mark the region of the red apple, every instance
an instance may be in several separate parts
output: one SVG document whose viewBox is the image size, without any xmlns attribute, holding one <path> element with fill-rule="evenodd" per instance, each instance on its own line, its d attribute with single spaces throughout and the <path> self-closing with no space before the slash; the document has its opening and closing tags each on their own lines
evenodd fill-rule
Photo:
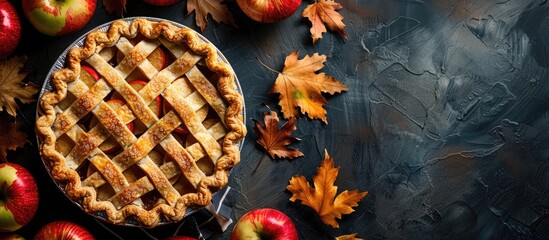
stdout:
<svg viewBox="0 0 549 240">
<path fill-rule="evenodd" d="M 143 0 L 143 1 L 152 5 L 159 6 L 166 6 L 171 5 L 175 3 L 181 1 L 179 0 Z"/>
<path fill-rule="evenodd" d="M 96 4 L 96 0 L 22 0 L 22 5 L 24 14 L 31 23 L 38 31 L 51 36 L 60 36 L 69 34 L 77 31 L 83 28 L 89 21 L 95 12 Z"/>
<path fill-rule="evenodd" d="M 234 228 L 231 236 L 231 240 L 258 239 L 287 240 L 298 240 L 298 235 L 295 226 L 289 217 L 283 213 L 277 210 L 269 208 L 263 208 L 250 211 L 240 218 Z"/>
<path fill-rule="evenodd" d="M 34 216 L 38 207 L 39 198 L 37 185 L 33 177 L 26 169 L 19 165 L 12 163 L 2 163 L 0 166 L 0 232 L 11 232 L 16 230 L 27 224 Z"/>
<path fill-rule="evenodd" d="M 21 24 L 18 16 L 16 11 L 12 5 L 8 1 L 4 0 L 0 0 L 0 58 L 5 58 L 14 51 L 18 44 L 20 40 L 21 36 Z"/>
<path fill-rule="evenodd" d="M 56 221 L 47 224 L 40 229 L 37 234 L 34 238 L 34 240 L 95 240 L 94 236 L 86 229 L 74 223 L 69 222 L 65 221 Z"/>
<path fill-rule="evenodd" d="M 0 240 L 24 240 L 26 239 L 21 236 L 17 234 L 13 233 L 5 235 L 0 235 Z"/>
<path fill-rule="evenodd" d="M 302 2 L 302 0 L 237 0 L 238 5 L 246 15 L 256 21 L 264 23 L 272 23 L 280 21 L 288 17 L 294 13 Z"/>
<path fill-rule="evenodd" d="M 171 236 L 173 237 L 169 237 L 164 240 L 197 240 L 196 238 L 185 236 Z"/>
</svg>

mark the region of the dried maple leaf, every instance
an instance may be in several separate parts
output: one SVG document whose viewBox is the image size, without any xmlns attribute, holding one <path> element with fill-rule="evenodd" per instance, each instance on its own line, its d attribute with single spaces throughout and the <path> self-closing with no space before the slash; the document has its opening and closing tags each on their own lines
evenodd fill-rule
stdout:
<svg viewBox="0 0 549 240">
<path fill-rule="evenodd" d="M 353 234 L 339 236 L 334 239 L 339 240 L 364 240 L 361 238 L 357 238 L 356 236 L 357 234 L 355 233 Z"/>
<path fill-rule="evenodd" d="M 289 201 L 301 200 L 303 204 L 312 208 L 318 213 L 323 222 L 335 228 L 339 227 L 336 218 L 341 219 L 342 214 L 349 214 L 355 210 L 351 207 L 356 207 L 361 199 L 369 193 L 367 192 L 358 192 L 358 190 L 349 191 L 345 190 L 336 196 L 338 186 L 334 186 L 335 180 L 338 174 L 339 167 L 335 168 L 333 160 L 325 149 L 325 158 L 317 170 L 316 175 L 313 177 L 314 187 L 313 189 L 304 176 L 295 176 L 291 178 L 287 189 L 293 193 Z"/>
<path fill-rule="evenodd" d="M 258 137 L 257 143 L 264 147 L 272 158 L 278 157 L 283 158 L 288 158 L 292 159 L 305 155 L 297 149 L 287 147 L 288 145 L 300 140 L 290 135 L 296 130 L 295 121 L 296 119 L 292 117 L 278 129 L 279 119 L 276 112 L 272 111 L 270 112 L 266 112 L 264 118 L 265 126 L 264 126 L 256 120 L 252 119 L 255 124 L 254 130 L 255 130 Z"/>
<path fill-rule="evenodd" d="M 113 12 L 119 16 L 123 16 L 124 11 L 125 13 L 126 0 L 103 0 L 103 4 L 108 12 L 111 14 L 113 13 Z"/>
<path fill-rule="evenodd" d="M 306 55 L 303 59 L 298 60 L 299 53 L 296 51 L 286 57 L 283 71 L 279 73 L 277 78 L 271 90 L 271 92 L 280 94 L 279 99 L 279 104 L 281 107 L 284 118 L 296 117 L 298 113 L 297 107 L 300 107 L 302 113 L 307 115 L 313 119 L 320 119 L 327 124 L 326 111 L 322 106 L 327 105 L 326 99 L 322 96 L 321 92 L 332 94 L 339 93 L 344 90 L 348 90 L 348 88 L 335 78 L 324 73 L 315 73 L 324 67 L 324 63 L 328 58 L 324 55 L 320 55 L 316 53 L 311 56 Z"/>
<path fill-rule="evenodd" d="M 7 155 L 7 150 L 15 150 L 20 147 L 23 147 L 27 140 L 27 134 L 19 131 L 20 122 L 10 122 L 7 117 L 2 117 L 0 120 L 0 159 L 6 161 Z"/>
<path fill-rule="evenodd" d="M 308 18 L 312 25 L 310 29 L 312 39 L 314 44 L 321 38 L 323 33 L 327 31 L 325 25 L 327 25 L 330 30 L 338 32 L 342 36 L 347 40 L 347 36 L 345 32 L 345 25 L 343 22 L 343 16 L 337 12 L 335 12 L 343 8 L 340 4 L 332 0 L 317 0 L 316 2 L 311 4 L 306 7 L 301 16 Z"/>
<path fill-rule="evenodd" d="M 20 82 L 26 77 L 28 73 L 20 71 L 26 61 L 26 57 L 15 57 L 10 59 L 1 61 L 0 64 L 0 111 L 5 109 L 7 113 L 13 116 L 16 116 L 18 107 L 15 98 L 19 99 L 23 103 L 29 103 L 37 100 L 32 96 L 37 93 L 39 89 L 38 87 L 32 84 L 24 84 Z"/>
<path fill-rule="evenodd" d="M 232 26 L 237 28 L 237 26 L 232 15 L 229 11 L 226 5 L 220 3 L 225 0 L 187 0 L 187 16 L 191 14 L 195 10 L 195 22 L 200 28 L 203 33 L 207 25 L 207 17 L 209 13 L 215 21 L 219 23 L 223 22 L 224 23 Z"/>
</svg>

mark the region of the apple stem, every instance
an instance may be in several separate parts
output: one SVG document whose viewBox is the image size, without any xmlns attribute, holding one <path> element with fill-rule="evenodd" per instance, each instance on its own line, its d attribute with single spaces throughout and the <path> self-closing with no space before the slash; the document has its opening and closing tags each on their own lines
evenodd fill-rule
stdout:
<svg viewBox="0 0 549 240">
<path fill-rule="evenodd" d="M 264 153 L 263 153 L 262 157 L 254 169 L 252 173 L 253 176 L 260 165 L 264 158 L 266 158 L 267 155 Z"/>
<path fill-rule="evenodd" d="M 256 60 L 264 67 L 271 71 L 276 73 L 281 74 L 280 72 L 275 70 L 268 66 L 264 63 L 257 57 L 256 56 Z"/>
</svg>

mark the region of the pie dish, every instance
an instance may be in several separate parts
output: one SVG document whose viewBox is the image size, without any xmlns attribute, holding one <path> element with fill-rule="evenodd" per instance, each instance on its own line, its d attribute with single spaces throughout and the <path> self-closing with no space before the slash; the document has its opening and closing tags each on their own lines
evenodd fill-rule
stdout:
<svg viewBox="0 0 549 240">
<path fill-rule="evenodd" d="M 229 171 L 240 160 L 239 145 L 246 133 L 243 117 L 243 97 L 237 90 L 237 82 L 233 70 L 215 47 L 189 28 L 176 26 L 168 21 L 152 21 L 141 17 L 128 20 L 118 20 L 111 23 L 107 31 L 96 30 L 88 33 L 82 46 L 76 46 L 68 50 L 64 67 L 52 73 L 48 81 L 52 89 L 41 93 L 36 128 L 39 139 L 41 156 L 51 176 L 70 199 L 77 202 L 87 213 L 101 213 L 105 220 L 114 224 L 124 224 L 135 221 L 139 226 L 153 227 L 162 222 L 173 222 L 181 220 L 189 208 L 204 206 L 209 203 L 214 192 L 227 184 Z"/>
</svg>

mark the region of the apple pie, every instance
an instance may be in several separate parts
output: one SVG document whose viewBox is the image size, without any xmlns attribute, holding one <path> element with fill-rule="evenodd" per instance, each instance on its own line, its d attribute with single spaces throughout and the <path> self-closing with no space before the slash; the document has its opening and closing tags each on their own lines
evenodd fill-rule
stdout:
<svg viewBox="0 0 549 240">
<path fill-rule="evenodd" d="M 209 204 L 213 193 L 227 184 L 229 171 L 240 160 L 239 145 L 246 133 L 243 117 L 243 96 L 239 93 L 234 72 L 226 61 L 214 46 L 191 29 L 177 26 L 167 21 L 152 21 L 142 18 L 114 21 L 106 31 L 97 30 L 89 33 L 81 47 L 73 47 L 67 52 L 66 66 L 52 73 L 49 80 L 52 90 L 42 93 L 36 126 L 40 144 L 40 153 L 52 177 L 70 199 L 78 203 L 88 213 L 101 215 L 106 221 L 116 224 L 127 224 L 131 222 L 147 227 L 154 227 L 160 223 L 180 221 L 188 210 Z"/>
</svg>

